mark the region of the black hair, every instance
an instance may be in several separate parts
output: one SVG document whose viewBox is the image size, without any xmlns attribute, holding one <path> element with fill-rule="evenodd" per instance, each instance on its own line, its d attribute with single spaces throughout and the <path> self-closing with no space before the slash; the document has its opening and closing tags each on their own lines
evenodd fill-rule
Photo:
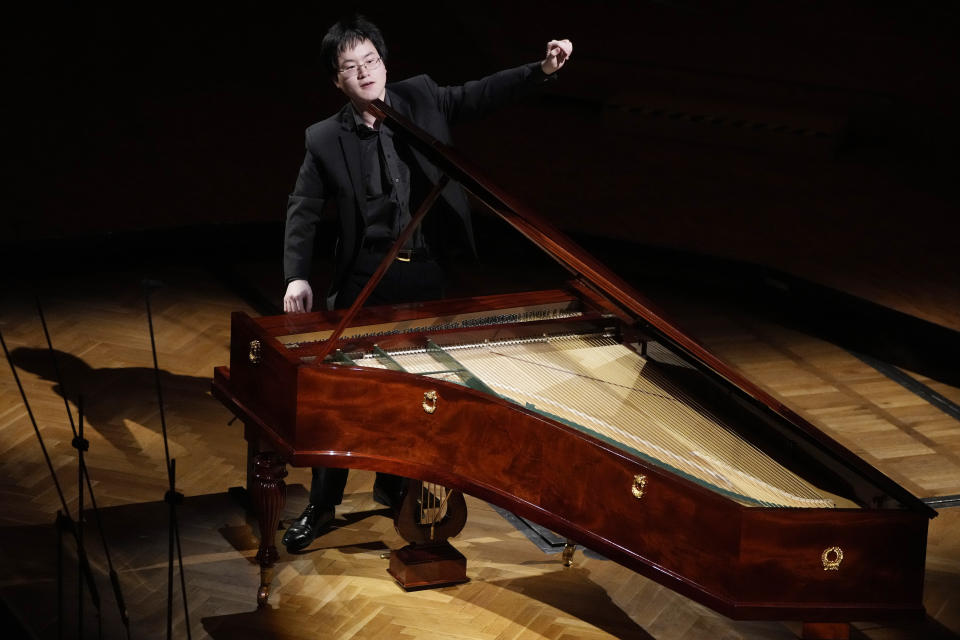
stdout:
<svg viewBox="0 0 960 640">
<path fill-rule="evenodd" d="M 329 28 L 322 40 L 320 54 L 322 62 L 331 76 L 337 73 L 340 54 L 365 40 L 369 39 L 376 49 L 382 61 L 386 64 L 387 54 L 387 49 L 382 35 L 378 27 L 361 15 L 354 15 L 349 17 L 342 19 Z"/>
</svg>

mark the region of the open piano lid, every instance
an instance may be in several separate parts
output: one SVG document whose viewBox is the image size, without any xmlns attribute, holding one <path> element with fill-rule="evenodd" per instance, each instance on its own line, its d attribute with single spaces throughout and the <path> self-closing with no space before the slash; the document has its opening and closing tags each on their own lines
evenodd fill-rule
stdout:
<svg viewBox="0 0 960 640">
<path fill-rule="evenodd" d="M 926 514 L 931 519 L 938 513 L 901 486 L 808 422 L 718 358 L 679 328 L 641 294 L 542 217 L 496 187 L 474 166 L 451 147 L 442 143 L 380 100 L 374 100 L 368 110 L 401 134 L 410 145 L 441 171 L 474 195 L 487 207 L 573 274 L 575 282 L 605 299 L 621 319 L 666 345 L 679 356 L 715 382 L 735 391 L 734 397 L 759 414 L 775 433 L 774 437 L 788 440 L 806 455 L 844 479 L 855 491 L 857 501 L 867 508 L 889 508 L 893 506 Z"/>
</svg>

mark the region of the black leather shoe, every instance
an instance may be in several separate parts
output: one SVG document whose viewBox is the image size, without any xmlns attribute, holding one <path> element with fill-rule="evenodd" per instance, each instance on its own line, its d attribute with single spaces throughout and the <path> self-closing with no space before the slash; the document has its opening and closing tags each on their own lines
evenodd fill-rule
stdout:
<svg viewBox="0 0 960 640">
<path fill-rule="evenodd" d="M 386 489 L 375 482 L 373 486 L 373 500 L 377 503 L 390 508 L 395 511 L 399 509 L 400 503 L 400 496 Z"/>
<path fill-rule="evenodd" d="M 330 522 L 334 519 L 335 511 L 333 507 L 325 508 L 318 505 L 308 504 L 302 514 L 289 526 L 282 539 L 282 543 L 291 553 L 306 548 Z"/>
</svg>

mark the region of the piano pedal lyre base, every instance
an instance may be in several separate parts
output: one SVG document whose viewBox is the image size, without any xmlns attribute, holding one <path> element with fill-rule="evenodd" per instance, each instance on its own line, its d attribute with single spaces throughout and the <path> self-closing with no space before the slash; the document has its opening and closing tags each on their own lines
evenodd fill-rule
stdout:
<svg viewBox="0 0 960 640">
<path fill-rule="evenodd" d="M 466 558 L 447 541 L 427 544 L 411 544 L 390 553 L 390 562 L 387 570 L 400 586 L 406 590 L 415 590 L 433 588 L 467 582 L 469 579 L 466 575 Z"/>
</svg>

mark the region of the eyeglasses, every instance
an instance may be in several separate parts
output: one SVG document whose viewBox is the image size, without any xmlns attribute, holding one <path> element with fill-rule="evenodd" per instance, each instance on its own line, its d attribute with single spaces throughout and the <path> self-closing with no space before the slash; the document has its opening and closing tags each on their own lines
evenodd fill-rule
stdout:
<svg viewBox="0 0 960 640">
<path fill-rule="evenodd" d="M 354 64 L 351 64 L 337 70 L 345 77 L 352 77 L 356 76 L 361 68 L 362 68 L 368 71 L 373 70 L 379 67 L 381 63 L 381 57 L 374 57 L 376 58 L 369 59 L 358 65 Z"/>
</svg>

